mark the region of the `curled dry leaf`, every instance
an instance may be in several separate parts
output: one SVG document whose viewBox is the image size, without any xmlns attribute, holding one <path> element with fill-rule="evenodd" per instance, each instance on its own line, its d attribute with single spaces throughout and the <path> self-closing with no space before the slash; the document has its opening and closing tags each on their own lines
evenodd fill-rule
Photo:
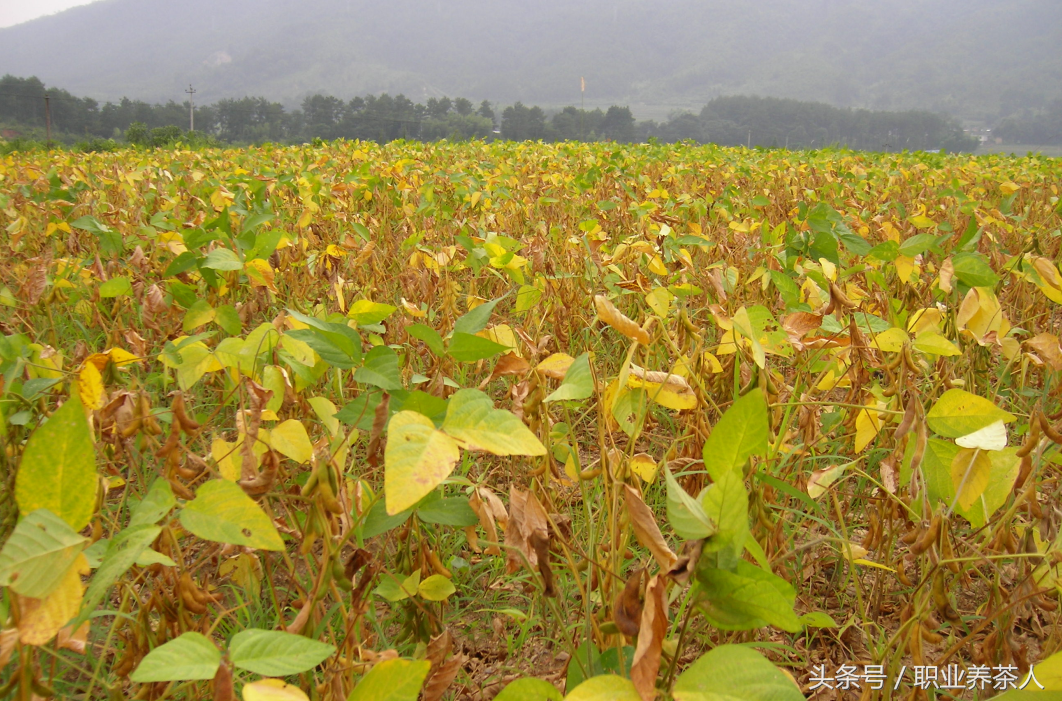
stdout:
<svg viewBox="0 0 1062 701">
<path fill-rule="evenodd" d="M 1025 345 L 1033 350 L 1039 357 L 1044 362 L 1053 370 L 1058 371 L 1062 371 L 1062 348 L 1060 348 L 1059 338 L 1053 334 L 1047 333 L 1041 333 L 1036 336 L 1025 341 Z"/>
<path fill-rule="evenodd" d="M 647 585 L 644 605 L 642 610 L 638 640 L 632 664 L 630 678 L 643 701 L 652 701 L 656 695 L 656 681 L 659 671 L 663 643 L 668 629 L 667 606 L 665 593 L 667 580 L 659 574 L 652 577 Z"/>
<path fill-rule="evenodd" d="M 640 568 L 630 575 L 623 589 L 616 597 L 613 607 L 613 619 L 618 629 L 625 635 L 632 637 L 639 635 L 642 615 L 641 585 L 644 569 Z"/>
<path fill-rule="evenodd" d="M 498 531 L 496 526 L 500 523 L 504 527 L 508 520 L 504 506 L 498 497 L 486 487 L 478 487 L 472 494 L 469 499 L 470 506 L 479 519 L 480 525 L 491 543 L 484 552 L 489 555 L 500 555 L 501 551 L 498 545 Z M 469 540 L 470 546 L 478 552 L 478 539 L 475 533 L 475 527 L 470 525 L 471 533 Z"/>
<path fill-rule="evenodd" d="M 692 389 L 686 378 L 679 375 L 658 371 L 648 371 L 634 364 L 630 364 L 630 377 L 634 377 L 642 380 L 647 383 L 663 385 L 668 389 L 677 392 L 688 391 Z"/>
<path fill-rule="evenodd" d="M 30 306 L 36 305 L 40 300 L 47 285 L 47 271 L 48 265 L 45 263 L 41 263 L 32 268 L 27 277 L 20 291 L 23 298 Z"/>
<path fill-rule="evenodd" d="M 667 574 L 678 583 L 683 586 L 687 584 L 695 571 L 703 549 L 704 540 L 696 540 L 684 542 L 680 555 L 673 566 L 668 570 Z"/>
<path fill-rule="evenodd" d="M 367 449 L 367 460 L 370 465 L 375 468 L 379 466 L 383 449 L 383 432 L 388 420 L 390 395 L 384 392 L 381 400 L 375 409 L 374 418 L 370 433 L 370 437 Z"/>
<path fill-rule="evenodd" d="M 633 321 L 621 312 L 605 297 L 601 295 L 595 295 L 594 299 L 595 305 L 599 318 L 623 335 L 644 345 L 648 345 L 651 340 L 648 334 Z"/>
<path fill-rule="evenodd" d="M 444 663 L 437 667 L 433 663 L 431 670 L 421 693 L 421 701 L 439 701 L 453 682 L 466 660 L 465 654 L 458 654 L 451 657 Z"/>
<path fill-rule="evenodd" d="M 638 491 L 629 485 L 624 485 L 625 501 L 633 530 L 638 541 L 649 550 L 662 570 L 668 571 L 675 565 L 677 557 L 664 539 L 651 510 L 645 503 Z"/>
<path fill-rule="evenodd" d="M 548 561 L 543 569 L 539 560 L 539 552 L 548 551 L 549 525 L 545 510 L 533 492 L 525 492 L 513 486 L 510 490 L 510 510 L 508 522 L 505 531 L 505 542 L 511 548 L 507 555 L 507 570 L 511 573 L 517 571 L 525 559 L 533 569 L 537 566 L 545 579 L 548 568 Z M 546 543 L 547 547 L 543 548 L 542 543 Z"/>
</svg>

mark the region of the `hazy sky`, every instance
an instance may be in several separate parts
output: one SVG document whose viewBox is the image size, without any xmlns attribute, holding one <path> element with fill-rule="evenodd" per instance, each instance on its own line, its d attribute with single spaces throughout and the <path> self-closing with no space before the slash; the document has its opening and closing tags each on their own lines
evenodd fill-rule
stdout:
<svg viewBox="0 0 1062 701">
<path fill-rule="evenodd" d="M 79 5 L 87 4 L 94 0 L 0 0 L 0 28 L 18 24 L 41 16 L 58 12 Z"/>
</svg>

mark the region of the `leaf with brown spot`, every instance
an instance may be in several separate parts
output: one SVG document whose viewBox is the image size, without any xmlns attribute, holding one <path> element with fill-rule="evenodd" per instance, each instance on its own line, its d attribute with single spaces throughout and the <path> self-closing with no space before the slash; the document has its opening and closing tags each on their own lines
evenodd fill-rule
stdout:
<svg viewBox="0 0 1062 701">
<path fill-rule="evenodd" d="M 667 580 L 658 574 L 651 578 L 647 586 L 644 604 L 641 615 L 639 634 L 631 669 L 630 678 L 636 689 L 644 701 L 652 701 L 656 695 L 656 682 L 659 671 L 662 647 L 668 629 L 667 606 L 665 593 Z"/>
<path fill-rule="evenodd" d="M 651 341 L 649 335 L 635 322 L 621 312 L 605 297 L 601 295 L 595 295 L 594 300 L 598 316 L 603 321 L 623 335 L 644 345 L 648 345 Z"/>
<path fill-rule="evenodd" d="M 820 328 L 823 316 L 807 312 L 797 312 L 788 315 L 783 319 L 782 326 L 789 340 L 797 350 L 802 350 L 807 347 L 803 339 L 810 332 Z"/>
<path fill-rule="evenodd" d="M 638 491 L 629 485 L 624 485 L 626 507 L 630 517 L 630 521 L 638 541 L 649 550 L 662 570 L 666 571 L 671 569 L 678 558 L 664 539 L 653 514 L 642 498 Z"/>
</svg>

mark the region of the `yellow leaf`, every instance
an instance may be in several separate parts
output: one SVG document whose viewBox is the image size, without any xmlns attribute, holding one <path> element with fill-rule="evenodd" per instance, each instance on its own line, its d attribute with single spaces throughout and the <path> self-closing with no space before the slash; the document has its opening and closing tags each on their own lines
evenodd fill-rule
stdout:
<svg viewBox="0 0 1062 701">
<path fill-rule="evenodd" d="M 400 301 L 401 306 L 405 312 L 416 318 L 422 318 L 426 316 L 426 311 L 421 309 L 409 302 L 403 297 Z"/>
<path fill-rule="evenodd" d="M 942 314 L 938 308 L 930 307 L 914 312 L 908 322 L 907 329 L 909 333 L 917 336 L 927 329 L 931 329 L 939 333 L 940 331 L 940 324 L 943 318 Z"/>
<path fill-rule="evenodd" d="M 269 431 L 269 444 L 271 448 L 302 465 L 309 461 L 313 453 L 313 447 L 306 430 L 302 423 L 294 419 L 289 419 Z"/>
<path fill-rule="evenodd" d="M 663 276 L 668 274 L 668 270 L 658 255 L 654 254 L 649 261 L 647 268 L 654 274 Z"/>
<path fill-rule="evenodd" d="M 965 510 L 971 508 L 984 492 L 989 482 L 992 467 L 992 463 L 989 455 L 986 451 L 975 448 L 962 448 L 955 456 L 951 465 L 951 479 L 957 495 L 959 505 Z"/>
<path fill-rule="evenodd" d="M 85 555 L 81 553 L 63 576 L 59 585 L 44 600 L 19 597 L 21 612 L 19 624 L 19 640 L 26 645 L 42 646 L 48 643 L 71 618 L 78 614 L 84 589 L 80 575 L 89 573 L 90 567 Z"/>
<path fill-rule="evenodd" d="M 920 266 L 916 266 L 913 258 L 907 256 L 899 255 L 894 261 L 894 265 L 896 269 L 899 280 L 907 284 L 913 284 L 912 276 Z"/>
<path fill-rule="evenodd" d="M 436 429 L 433 422 L 423 415 L 412 411 L 400 411 L 391 418 L 388 429 L 388 438 L 385 449 L 385 488 L 386 508 L 388 515 L 394 515 L 412 506 L 442 483 L 451 473 L 459 458 L 460 451 L 457 442 L 451 437 Z"/>
<path fill-rule="evenodd" d="M 932 219 L 924 215 L 916 215 L 909 218 L 909 221 L 918 229 L 929 228 L 936 226 L 936 222 Z"/>
<path fill-rule="evenodd" d="M 1004 194 L 1008 196 L 1019 190 L 1020 186 L 1015 183 L 1011 181 L 1008 181 L 1000 184 L 1000 189 Z"/>
<path fill-rule="evenodd" d="M 550 378 L 562 380 L 574 361 L 573 357 L 565 353 L 554 353 L 541 362 L 536 367 L 536 371 Z"/>
<path fill-rule="evenodd" d="M 106 394 L 101 374 L 94 364 L 90 362 L 84 362 L 78 376 L 78 393 L 85 408 L 89 410 L 96 410 L 102 408 L 105 402 Z"/>
<path fill-rule="evenodd" d="M 861 409 L 857 415 L 855 423 L 856 428 L 855 449 L 856 453 L 862 452 L 871 441 L 876 437 L 882 426 L 882 422 L 877 410 L 884 408 L 884 404 L 880 403 L 868 405 L 868 409 Z"/>
<path fill-rule="evenodd" d="M 909 340 L 908 334 L 898 327 L 893 327 L 883 332 L 876 335 L 871 344 L 884 352 L 898 352 L 902 351 L 903 347 Z"/>
<path fill-rule="evenodd" d="M 139 361 L 138 357 L 119 347 L 114 347 L 105 352 L 106 354 L 113 363 L 118 367 Z"/>
<path fill-rule="evenodd" d="M 808 480 L 807 485 L 808 494 L 813 498 L 817 498 L 826 492 L 827 488 L 839 478 L 851 463 L 845 463 L 832 466 L 828 468 L 814 471 Z"/>
<path fill-rule="evenodd" d="M 244 270 L 247 275 L 252 288 L 259 287 L 263 287 L 275 293 L 278 291 L 275 285 L 275 272 L 267 261 L 262 259 L 254 259 L 245 262 Z"/>
<path fill-rule="evenodd" d="M 642 480 L 648 483 L 652 483 L 657 473 L 658 467 L 657 463 L 648 454 L 640 453 L 633 456 L 630 461 L 630 468 L 633 473 L 638 475 Z"/>
<path fill-rule="evenodd" d="M 656 288 L 645 295 L 645 299 L 648 305 L 656 315 L 662 318 L 666 317 L 670 309 L 670 305 L 674 297 L 666 288 Z"/>
<path fill-rule="evenodd" d="M 241 442 L 230 443 L 220 438 L 215 438 L 211 445 L 211 456 L 217 464 L 219 471 L 223 478 L 232 481 L 238 481 L 241 476 L 242 455 L 241 454 Z"/>
<path fill-rule="evenodd" d="M 665 407 L 679 411 L 690 410 L 696 408 L 698 404 L 697 397 L 687 383 L 680 376 L 663 373 L 646 373 L 646 375 L 660 375 L 677 380 L 683 380 L 680 384 L 674 381 L 654 382 L 647 378 L 639 377 L 632 371 L 628 378 L 627 386 L 633 389 L 640 388 L 644 389 L 648 398 Z"/>
<path fill-rule="evenodd" d="M 302 690 L 279 679 L 266 678 L 247 684 L 243 688 L 242 695 L 243 701 L 309 701 L 307 696 Z"/>
<path fill-rule="evenodd" d="M 990 341 L 985 337 L 991 332 L 995 332 L 996 337 L 1003 335 L 1002 329 L 1005 319 L 999 301 L 992 289 L 983 287 L 970 289 L 961 305 L 956 320 L 959 332 L 965 331 L 982 345 L 986 345 Z"/>
<path fill-rule="evenodd" d="M 931 331 L 927 331 L 917 336 L 914 341 L 913 347 L 920 352 L 928 355 L 941 356 L 954 356 L 961 355 L 960 349 L 948 339 L 938 333 Z"/>
</svg>

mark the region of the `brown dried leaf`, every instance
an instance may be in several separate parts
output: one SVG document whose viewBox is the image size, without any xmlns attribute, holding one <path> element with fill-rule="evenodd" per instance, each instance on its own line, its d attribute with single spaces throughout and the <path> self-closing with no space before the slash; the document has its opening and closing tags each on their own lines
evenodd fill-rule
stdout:
<svg viewBox="0 0 1062 701">
<path fill-rule="evenodd" d="M 510 548 L 507 554 L 507 570 L 511 573 L 519 570 L 525 558 L 533 569 L 538 566 L 538 555 L 532 544 L 532 538 L 537 532 L 537 536 L 548 541 L 548 521 L 544 508 L 533 493 L 524 491 L 512 486 L 510 490 L 510 512 L 505 531 L 505 542 Z"/>
<path fill-rule="evenodd" d="M 441 665 L 451 653 L 453 644 L 453 637 L 447 628 L 442 633 L 431 639 L 426 649 L 426 656 L 431 664 L 431 669 L 434 670 Z"/>
<path fill-rule="evenodd" d="M 682 548 L 680 556 L 673 567 L 666 573 L 678 583 L 683 586 L 687 584 L 695 571 L 703 549 L 704 540 L 686 541 Z"/>
<path fill-rule="evenodd" d="M 383 432 L 387 422 L 389 410 L 389 394 L 384 392 L 380 402 L 375 409 L 374 418 L 370 434 L 370 438 L 367 449 L 367 460 L 370 465 L 376 469 L 380 464 L 383 448 Z"/>
<path fill-rule="evenodd" d="M 1034 350 L 1040 358 L 1052 368 L 1052 370 L 1058 371 L 1062 370 L 1062 347 L 1060 349 L 1059 338 L 1053 334 L 1047 333 L 1041 333 L 1036 336 L 1025 341 L 1025 345 Z"/>
<path fill-rule="evenodd" d="M 500 357 L 497 362 L 490 376 L 483 384 L 484 386 L 499 377 L 507 375 L 522 376 L 526 374 L 530 369 L 530 365 L 525 359 L 511 352 Z"/>
<path fill-rule="evenodd" d="M 624 485 L 626 507 L 630 516 L 630 521 L 638 541 L 651 552 L 661 569 L 665 571 L 669 570 L 675 565 L 677 557 L 664 539 L 651 510 L 645 503 L 638 491 L 629 485 Z"/>
<path fill-rule="evenodd" d="M 0 631 L 0 669 L 6 666 L 12 654 L 19 636 L 19 632 L 17 628 L 11 628 Z"/>
<path fill-rule="evenodd" d="M 48 267 L 47 263 L 41 263 L 31 269 L 20 291 L 23 298 L 30 306 L 36 305 L 40 300 L 47 285 L 47 271 Z"/>
<path fill-rule="evenodd" d="M 618 629 L 625 635 L 633 637 L 639 634 L 643 606 L 640 596 L 641 583 L 644 569 L 639 569 L 630 575 L 623 590 L 616 597 L 613 607 L 613 619 Z"/>
<path fill-rule="evenodd" d="M 644 701 L 652 701 L 656 695 L 656 682 L 659 671 L 662 647 L 668 628 L 667 607 L 665 594 L 666 580 L 659 573 L 650 580 L 646 590 L 645 602 L 642 610 L 638 640 L 632 664 L 630 677 L 633 684 Z"/>
<path fill-rule="evenodd" d="M 595 295 L 594 300 L 598 316 L 603 321 L 623 335 L 644 345 L 648 345 L 651 340 L 648 334 L 633 321 L 617 309 L 608 299 L 601 295 Z"/>
<path fill-rule="evenodd" d="M 822 315 L 805 312 L 797 312 L 786 316 L 783 320 L 782 326 L 791 344 L 798 350 L 803 350 L 808 347 L 804 342 L 804 337 L 809 333 L 821 327 Z"/>
<path fill-rule="evenodd" d="M 429 676 L 424 685 L 421 695 L 421 701 L 439 701 L 450 686 L 467 659 L 462 653 L 452 657 L 443 664 L 437 668 L 433 665 Z"/>
<path fill-rule="evenodd" d="M 498 540 L 498 532 L 493 508 L 481 498 L 481 490 L 485 490 L 487 494 L 491 493 L 485 488 L 475 489 L 469 499 L 469 505 L 477 516 L 484 531 L 489 541 L 496 544 L 488 546 L 485 552 L 489 555 L 500 555 L 501 552 L 497 544 Z M 475 551 L 478 547 L 478 539 L 473 542 L 470 538 L 469 542 Z M 475 532 L 474 527 L 469 527 L 474 536 Z"/>
</svg>

